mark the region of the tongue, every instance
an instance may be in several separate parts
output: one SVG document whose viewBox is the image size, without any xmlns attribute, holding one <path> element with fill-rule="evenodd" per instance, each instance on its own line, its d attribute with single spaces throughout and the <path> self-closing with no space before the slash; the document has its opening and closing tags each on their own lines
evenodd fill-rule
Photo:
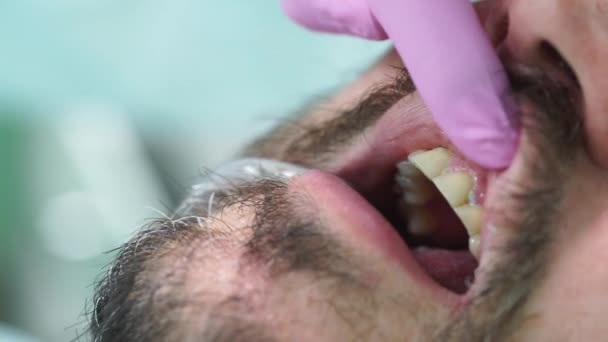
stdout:
<svg viewBox="0 0 608 342">
<path fill-rule="evenodd" d="M 472 283 L 474 279 L 474 271 L 478 264 L 476 260 L 469 251 L 458 251 L 428 248 L 429 247 L 418 247 L 413 252 L 415 257 L 423 269 L 437 282 L 444 287 L 459 294 L 465 293 L 468 289 L 468 284 Z"/>
</svg>

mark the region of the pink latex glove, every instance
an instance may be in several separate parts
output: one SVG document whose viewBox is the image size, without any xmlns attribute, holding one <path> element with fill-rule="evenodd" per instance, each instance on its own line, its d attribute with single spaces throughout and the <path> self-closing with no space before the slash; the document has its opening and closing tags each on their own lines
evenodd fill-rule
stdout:
<svg viewBox="0 0 608 342">
<path fill-rule="evenodd" d="M 466 157 L 487 168 L 498 169 L 507 167 L 511 162 L 517 145 L 519 133 L 518 121 L 514 114 L 516 109 L 509 97 L 509 85 L 502 65 L 482 28 L 473 6 L 468 0 L 282 0 L 283 9 L 293 20 L 310 29 L 325 32 L 350 34 L 369 39 L 381 40 L 389 37 L 406 65 L 422 98 L 438 124 Z"/>
</svg>

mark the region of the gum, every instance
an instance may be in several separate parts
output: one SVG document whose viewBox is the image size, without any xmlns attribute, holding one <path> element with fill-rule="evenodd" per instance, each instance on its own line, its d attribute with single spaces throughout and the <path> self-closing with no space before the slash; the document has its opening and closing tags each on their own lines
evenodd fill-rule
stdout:
<svg viewBox="0 0 608 342">
<path fill-rule="evenodd" d="M 471 203 L 476 204 L 483 205 L 486 196 L 487 182 L 487 173 L 481 167 L 477 166 L 463 158 L 453 153 L 451 158 L 445 171 L 464 171 L 469 173 L 472 177 L 474 182 L 474 186 L 472 192 L 475 203 Z"/>
</svg>

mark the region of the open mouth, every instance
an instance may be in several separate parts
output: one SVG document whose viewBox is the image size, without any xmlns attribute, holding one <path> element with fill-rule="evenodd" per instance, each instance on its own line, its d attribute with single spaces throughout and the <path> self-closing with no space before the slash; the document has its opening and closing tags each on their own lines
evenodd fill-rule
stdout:
<svg viewBox="0 0 608 342">
<path fill-rule="evenodd" d="M 415 151 L 395 166 L 394 182 L 391 189 L 375 189 L 384 193 L 373 197 L 386 199 L 381 202 L 371 201 L 392 224 L 402 238 L 410 248 L 415 258 L 428 275 L 443 287 L 460 294 L 465 292 L 474 280 L 474 272 L 478 265 L 477 261 L 480 255 L 480 235 L 483 211 L 480 204 L 482 195 L 477 176 L 465 166 L 464 162 L 443 146 L 428 150 Z"/>
<path fill-rule="evenodd" d="M 436 125 L 426 110 L 422 108 L 409 112 L 405 120 L 402 107 L 389 112 L 368 133 L 364 142 L 350 147 L 349 157 L 342 160 L 333 168 L 332 173 L 343 179 L 384 217 L 407 246 L 411 256 L 434 282 L 456 294 L 465 294 L 474 283 L 476 270 L 483 255 L 483 232 L 484 202 L 489 172 L 462 158 Z"/>
</svg>

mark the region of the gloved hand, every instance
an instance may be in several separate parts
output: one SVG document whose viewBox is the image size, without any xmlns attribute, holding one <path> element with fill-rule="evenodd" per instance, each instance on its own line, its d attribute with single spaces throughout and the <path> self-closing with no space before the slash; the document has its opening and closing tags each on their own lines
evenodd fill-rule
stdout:
<svg viewBox="0 0 608 342">
<path fill-rule="evenodd" d="M 510 89 L 503 67 L 488 39 L 469 0 L 282 0 L 283 9 L 292 19 L 304 26 L 317 31 L 348 34 L 375 40 L 390 38 L 412 77 L 422 98 L 436 121 L 452 141 L 467 158 L 487 168 L 500 169 L 510 165 L 519 139 L 519 129 L 515 106 L 509 97 Z"/>
<path fill-rule="evenodd" d="M 386 34 L 375 18 L 372 14 L 368 5 L 368 0 L 281 0 L 281 4 L 286 14 L 294 21 L 312 30 L 333 33 L 348 34 L 372 40 L 383 40 L 388 38 Z"/>
</svg>

